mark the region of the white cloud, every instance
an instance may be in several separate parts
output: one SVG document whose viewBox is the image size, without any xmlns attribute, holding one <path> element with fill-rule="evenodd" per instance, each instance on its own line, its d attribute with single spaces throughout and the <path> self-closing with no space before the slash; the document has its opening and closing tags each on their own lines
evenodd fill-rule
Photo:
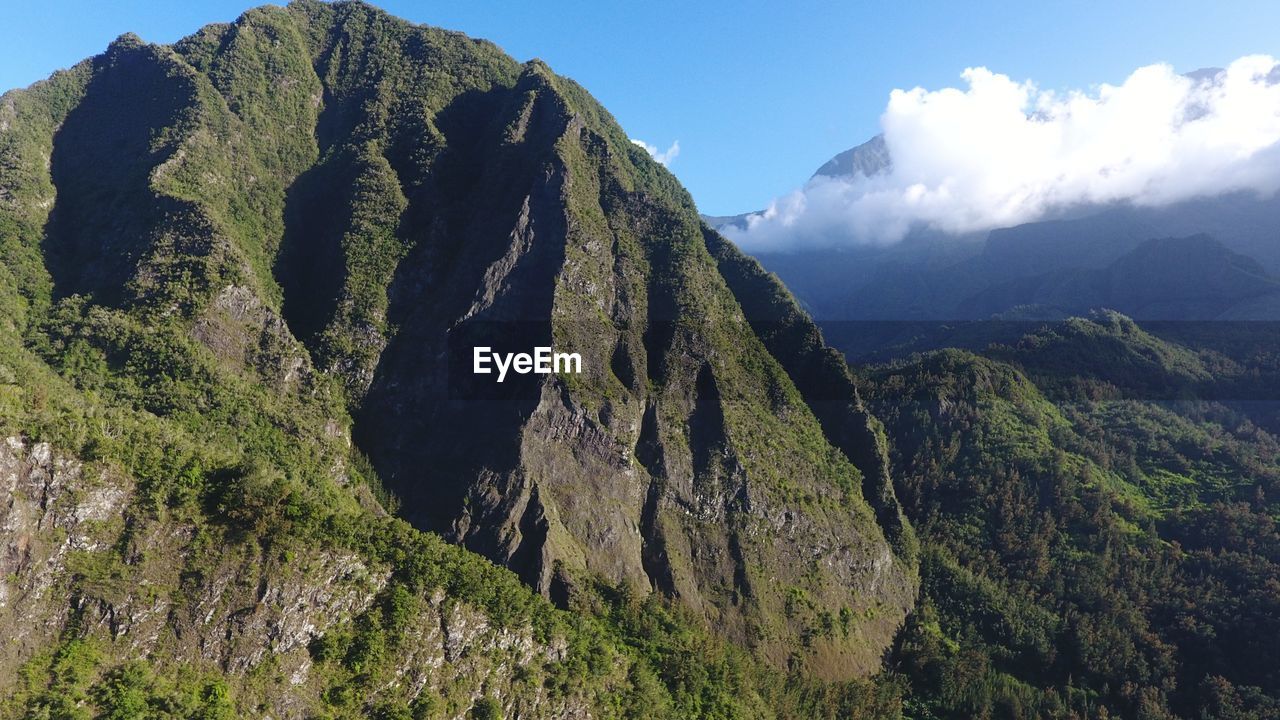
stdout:
<svg viewBox="0 0 1280 720">
<path fill-rule="evenodd" d="M 1280 188 L 1280 85 L 1275 82 L 1278 61 L 1266 55 L 1240 58 L 1216 76 L 1186 77 L 1164 64 L 1139 68 L 1118 86 L 1102 85 L 1091 92 L 1052 93 L 979 67 L 964 71 L 965 89 L 893 91 L 880 122 L 893 167 L 870 177 L 815 178 L 802 188 L 772 202 L 767 210 L 749 218 L 747 230 L 728 230 L 735 241 L 752 251 L 845 243 L 881 243 L 897 241 L 914 226 L 929 226 L 950 233 L 973 232 L 1035 220 L 1057 209 L 1083 204 L 1121 202 L 1152 206 L 1244 189 L 1269 194 Z"/>
<path fill-rule="evenodd" d="M 674 141 L 665 151 L 659 151 L 658 146 L 650 144 L 642 140 L 635 139 L 631 139 L 632 143 L 645 149 L 653 159 L 664 166 L 669 166 L 676 158 L 680 151 L 679 140 Z"/>
</svg>

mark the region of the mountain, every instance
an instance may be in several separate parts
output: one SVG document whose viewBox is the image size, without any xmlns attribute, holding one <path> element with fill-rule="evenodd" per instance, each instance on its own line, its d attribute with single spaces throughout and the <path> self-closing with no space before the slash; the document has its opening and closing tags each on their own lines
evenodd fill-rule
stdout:
<svg viewBox="0 0 1280 720">
<path fill-rule="evenodd" d="M 896 501 L 881 425 L 866 411 L 850 371 L 779 282 L 701 222 L 687 193 L 583 89 L 536 60 L 519 64 L 485 41 L 403 22 L 361 3 L 303 1 L 261 8 L 163 47 L 126 34 L 100 55 L 0 99 L 0 430 L 0 466 L 12 500 L 1 513 L 0 621 L 11 639 L 0 658 L 3 716 L 352 717 L 809 717 L 891 713 L 894 687 L 870 680 L 914 601 L 918 583 L 915 538 Z M 582 371 L 488 377 L 471 372 L 475 347 L 506 353 L 546 347 L 580 354 Z"/>
<path fill-rule="evenodd" d="M 1161 238 L 1144 241 L 1102 266 L 1102 256 L 1082 256 L 1063 269 L 1020 275 L 1033 267 L 1042 270 L 1054 262 L 1039 254 L 1012 250 L 1006 253 L 991 247 L 971 262 L 959 266 L 933 265 L 923 268 L 903 263 L 897 273 L 879 277 L 857 292 L 852 306 L 867 314 L 851 321 L 835 320 L 822 323 L 826 338 L 854 360 L 874 362 L 919 351 L 951 346 L 978 350 L 993 342 L 1010 342 L 1037 328 L 1042 320 L 1058 320 L 1100 309 L 1113 309 L 1149 324 L 1183 326 L 1208 323 L 1243 323 L 1261 327 L 1280 313 L 1280 282 L 1256 260 L 1232 251 L 1205 234 L 1181 238 Z M 807 260 L 795 258 L 776 264 L 779 273 L 802 272 Z M 842 267 L 828 262 L 821 277 L 834 278 Z M 1008 265 L 1021 265 L 1025 270 L 1010 272 L 1014 279 L 999 279 Z M 928 304 L 929 300 L 952 310 L 940 315 Z M 1035 249 L 1035 233 L 1028 233 L 1027 246 Z M 912 303 L 894 314 L 895 303 Z"/>
<path fill-rule="evenodd" d="M 1280 317 L 1275 290 L 1274 228 L 1280 227 L 1280 201 L 1244 195 L 1231 195 L 1159 208 L 1113 208 L 1079 217 L 1044 221 L 991 231 L 984 236 L 953 237 L 922 230 L 891 246 L 864 246 L 759 254 L 759 260 L 788 286 L 838 347 L 858 359 L 968 343 L 954 328 L 980 322 L 995 323 L 1062 318 L 1106 307 L 1149 321 L 1274 320 Z M 1027 329 L 993 327 L 979 331 L 976 348 L 996 338 L 1010 340 Z"/>
<path fill-rule="evenodd" d="M 1061 317 L 1099 307 L 1113 307 L 1143 319 L 1204 320 L 1208 311 L 1196 289 L 1223 280 L 1198 275 L 1209 270 L 1195 262 L 1194 253 L 1174 252 L 1163 260 L 1162 275 L 1179 277 L 1176 282 L 1150 284 L 1140 305 L 1115 306 L 1095 284 L 1124 281 L 1120 276 L 1105 281 L 1088 271 L 1105 270 L 1149 241 L 1205 234 L 1243 262 L 1256 263 L 1266 277 L 1280 274 L 1280 243 L 1274 242 L 1280 222 L 1280 197 L 1237 192 L 1153 207 L 1119 204 L 1061 208 L 1045 219 L 986 232 L 955 235 L 919 226 L 898 243 L 841 245 L 836 238 L 832 246 L 756 253 L 757 259 L 780 278 L 833 337 L 857 331 L 839 327 L 842 322 L 904 323 Z M 811 179 L 847 180 L 860 175 L 870 176 L 893 167 L 882 135 L 832 157 Z M 1224 319 L 1275 319 L 1279 311 L 1271 298 L 1241 298 L 1239 306 L 1214 305 Z M 704 218 L 712 227 L 745 230 L 750 213 L 737 216 Z M 874 326 L 868 334 L 900 341 L 903 334 Z M 1194 79 L 1212 78 L 1221 71 L 1209 68 L 1188 75 Z M 886 350 L 877 342 L 864 340 L 858 349 Z M 1180 269 L 1169 266 L 1175 257 L 1188 264 Z"/>
<path fill-rule="evenodd" d="M 886 172 L 892 167 L 892 161 L 883 135 L 876 135 L 871 139 L 855 147 L 837 154 L 814 173 L 813 178 L 823 177 L 840 178 L 860 175 L 869 177 Z"/>
<path fill-rule="evenodd" d="M 883 135 L 876 135 L 871 140 L 838 154 L 824 164 L 811 176 L 810 181 L 819 178 L 847 178 L 859 175 L 870 177 L 890 170 L 892 164 Z M 747 229 L 747 218 L 761 211 L 755 211 L 731 216 L 716 216 L 702 215 L 702 220 L 715 229 L 720 230 L 728 228 Z"/>
<path fill-rule="evenodd" d="M 887 718 L 1270 718 L 1279 714 L 1280 446 L 1280 334 L 1268 323 L 1161 323 L 1110 313 L 1018 324 L 1015 336 L 851 367 L 779 279 L 701 220 L 689 196 L 583 89 L 536 60 L 519 64 L 485 41 L 404 22 L 362 3 L 304 1 L 260 8 L 165 47 L 126 34 L 100 55 L 0 99 L 0 595 L 0 718 Z M 1142 231 L 1120 251 L 1100 240 L 1075 285 L 1145 308 L 1164 301 L 1149 283 L 1194 285 L 1196 308 L 1231 314 L 1271 298 L 1270 271 L 1222 241 Z M 982 255 L 987 237 L 962 246 L 920 234 L 869 264 L 868 283 L 891 264 L 917 274 L 933 297 L 966 299 L 1013 278 L 933 276 Z M 580 368 L 477 374 L 476 348 L 506 356 L 540 347 L 579 355 Z M 991 251 L 1033 279 L 1056 269 L 997 241 Z M 1032 297 L 1076 299 L 1043 277 Z"/>
<path fill-rule="evenodd" d="M 1245 262 L 1256 264 L 1262 273 L 1271 277 L 1280 271 L 1273 229 L 1280 225 L 1280 203 L 1275 199 L 1231 194 L 1220 198 L 1195 200 L 1163 208 L 1111 208 L 1070 218 L 1046 220 L 992 231 L 984 235 L 951 236 L 922 229 L 895 245 L 847 247 L 758 254 L 758 259 L 784 281 L 819 320 L 948 320 L 975 319 L 975 313 L 1002 314 L 1030 301 L 1043 283 L 1108 267 L 1148 242 L 1174 237 L 1204 236 Z M 1196 301 L 1179 293 L 1200 283 L 1166 285 L 1159 300 L 1173 306 Z M 1203 269 L 1191 264 L 1177 272 L 1189 280 Z M 1270 320 L 1275 313 L 1252 314 Z M 1191 262 L 1191 254 L 1174 254 Z M 991 304 L 997 295 L 1008 301 Z"/>
<path fill-rule="evenodd" d="M 997 315 L 1011 308 L 1019 308 L 1022 315 L 1037 314 L 1048 317 L 1062 317 L 1100 307 L 1113 308 L 1137 319 L 1176 320 L 1264 319 L 1268 309 L 1280 308 L 1280 282 L 1270 276 L 1255 259 L 1232 252 L 1207 235 L 1147 240 L 1103 268 L 1051 272 L 999 283 L 963 301 L 958 310 L 963 317 L 979 318 Z"/>
</svg>

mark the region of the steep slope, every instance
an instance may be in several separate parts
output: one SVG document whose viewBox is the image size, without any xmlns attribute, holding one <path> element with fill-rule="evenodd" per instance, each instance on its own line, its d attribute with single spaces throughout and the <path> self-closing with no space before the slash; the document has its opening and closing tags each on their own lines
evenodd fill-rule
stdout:
<svg viewBox="0 0 1280 720">
<path fill-rule="evenodd" d="M 375 229 L 352 224 L 340 240 L 299 231 L 301 253 L 337 261 L 304 282 L 322 297 L 341 297 L 335 308 L 308 301 L 303 312 L 290 311 L 289 246 L 280 264 L 290 325 L 317 327 L 308 344 L 320 364 L 343 376 L 357 412 L 353 436 L 403 502 L 405 516 L 512 567 L 534 587 L 557 596 L 568 593 L 575 576 L 598 576 L 677 597 L 726 633 L 783 663 L 822 614 L 890 608 L 841 637 L 811 640 L 821 668 L 870 668 L 912 593 L 908 570 L 890 554 L 859 491 L 858 470 L 830 445 L 784 369 L 742 323 L 742 309 L 715 270 L 689 197 L 629 142 L 604 111 L 577 87 L 533 61 L 504 83 L 439 101 L 430 148 L 409 148 L 428 131 L 398 124 L 419 114 L 392 106 L 321 151 L 320 173 L 358 139 L 377 144 L 400 182 L 356 196 L 381 208 L 370 220 L 398 213 L 398 223 Z M 583 354 L 583 375 L 511 377 L 501 386 L 469 374 L 470 350 L 478 344 L 513 352 L 541 345 Z M 398 73 L 319 68 L 327 93 L 336 96 L 433 97 L 430 75 L 421 76 L 391 49 Z M 315 217 L 319 207 L 344 206 L 343 185 L 324 181 L 296 204 L 298 216 Z M 800 591 L 808 599 L 806 609 L 786 613 L 787 598 Z M 350 57 L 338 48 L 319 48 L 318 57 Z M 349 289 L 358 279 L 367 298 Z"/>
<path fill-rule="evenodd" d="M 38 625 L 9 657 L 39 678 L 15 697 L 30 706 L 71 691 L 102 695 L 118 673 L 183 667 L 225 683 L 239 712 L 258 705 L 286 717 L 324 711 L 354 715 L 431 700 L 453 716 L 491 702 L 523 717 L 692 712 L 806 712 L 790 692 L 820 678 L 844 680 L 874 672 L 916 593 L 912 543 L 892 493 L 881 437 L 844 367 L 770 277 L 730 278 L 745 260 L 701 224 L 688 196 L 583 90 L 536 61 L 520 65 L 487 43 L 397 20 L 363 4 L 302 1 L 206 28 L 168 48 L 125 35 L 101 55 L 0 102 L 0 279 L 13 385 L 4 419 L 14 483 L 45 487 L 97 488 L 57 463 L 109 468 L 104 499 L 66 499 L 69 516 L 101 522 L 77 544 L 107 551 L 91 566 L 20 561 L 7 581 L 43 597 Z M 582 374 L 472 376 L 470 351 L 477 345 L 524 352 L 539 344 L 583 355 Z M 511 568 L 529 587 L 600 622 L 563 615 L 476 557 L 384 516 L 396 505 L 405 518 Z M 13 553 L 45 546 L 71 521 L 14 510 Z M 808 341 L 796 348 L 761 328 L 773 307 L 785 307 Z M 845 708 L 864 685 L 849 683 L 802 696 Z M 663 663 L 737 668 L 692 682 Z M 625 623 L 661 622 L 664 632 L 629 636 Z M 188 692 L 142 676 L 136 681 L 162 695 Z M 798 679 L 780 691 L 773 668 L 790 668 Z M 33 567 L 48 567 L 54 585 L 36 583 Z M 53 655 L 36 652 L 56 638 L 70 643 Z M 145 668 L 121 662 L 142 653 L 153 658 Z M 777 303 L 751 306 L 761 288 Z"/>
<path fill-rule="evenodd" d="M 552 609 L 508 575 L 475 557 L 386 517 L 372 500 L 346 440 L 345 413 L 278 319 L 245 288 L 256 280 L 232 238 L 271 215 L 242 217 L 243 227 L 217 215 L 227 207 L 187 200 L 170 180 L 192 170 L 172 161 L 215 150 L 206 134 L 223 122 L 243 133 L 216 105 L 170 113 L 169 105 L 212 90 L 170 50 L 123 38 L 107 54 L 2 100 L 0 185 L 3 189 L 0 349 L 0 475 L 7 490 L 0 536 L 5 564 L 0 618 L 9 639 L 0 666 L 4 716 L 29 716 L 303 717 L 318 714 L 359 717 L 414 708 L 457 715 L 478 708 L 548 717 L 607 713 L 633 686 L 621 644 Z M 243 47 L 257 37 L 294 32 L 283 10 L 249 13 L 234 30 Z M 159 118 L 186 117 L 182 138 L 147 126 L 157 105 L 167 108 Z M 604 673 L 584 669 L 592 653 L 623 663 Z M 260 158 L 222 151 L 216 156 L 251 165 Z M 231 183 L 212 163 L 203 179 Z M 261 184 L 284 184 L 255 165 Z M 217 287 L 225 272 L 247 285 Z M 252 188 L 227 202 L 253 202 Z M 408 675 L 413 682 L 387 687 L 388 679 Z"/>
</svg>

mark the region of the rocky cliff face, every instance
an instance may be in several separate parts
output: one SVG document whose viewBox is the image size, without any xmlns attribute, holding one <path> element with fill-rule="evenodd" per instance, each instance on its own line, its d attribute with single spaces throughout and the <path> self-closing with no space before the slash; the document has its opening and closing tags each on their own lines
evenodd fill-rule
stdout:
<svg viewBox="0 0 1280 720">
<path fill-rule="evenodd" d="M 415 524 L 488 557 L 561 606 L 587 610 L 596 587 L 657 596 L 701 627 L 773 665 L 834 679 L 872 673 L 915 596 L 914 541 L 892 495 L 881 430 L 863 407 L 846 367 L 777 282 L 701 223 L 689 197 L 581 88 L 535 61 L 520 65 L 489 44 L 401 22 L 362 4 L 303 2 L 251 11 L 234 24 L 211 26 L 170 47 L 122 36 L 104 54 L 0 101 L 0 298 L 5 304 L 13 393 L 0 395 L 0 425 L 12 435 L 3 467 L 14 490 L 6 521 L 7 608 L 24 607 L 22 649 L 8 650 L 9 671 L 66 633 L 106 641 L 122 656 L 150 655 L 213 666 L 238 678 L 284 677 L 283 690 L 243 691 L 294 714 L 319 695 L 332 705 L 385 676 L 406 703 L 427 687 L 458 708 L 532 677 L 517 667 L 571 665 L 581 657 L 563 649 L 578 630 L 534 633 L 535 622 L 492 622 L 504 604 L 470 569 L 445 582 L 439 570 L 463 560 L 415 561 L 423 539 L 385 517 L 379 499 Z M 475 376 L 468 371 L 474 345 L 506 352 L 548 346 L 583 356 L 582 374 Z M 573 693 L 507 692 L 533 715 L 582 714 L 628 670 L 625 662 Z M 362 673 L 358 649 L 371 638 L 414 650 Z M 310 671 L 339 655 L 345 670 Z M 395 611 L 402 592 L 418 615 Z"/>
<path fill-rule="evenodd" d="M 58 638 L 69 606 L 65 594 L 70 558 L 102 548 L 105 526 L 119 525 L 119 517 L 126 503 L 128 485 L 105 474 L 85 476 L 79 461 L 55 455 L 47 442 L 30 446 L 20 437 L 10 436 L 0 446 L 0 484 L 7 502 L 0 509 L 0 529 L 3 552 L 0 567 L 5 581 L 0 585 L 0 605 L 5 635 L 17 642 L 6 646 L 3 671 L 6 676 L 13 676 L 21 662 Z"/>
<path fill-rule="evenodd" d="M 275 718 L 309 718 L 315 697 L 325 690 L 324 673 L 314 673 L 313 643 L 369 610 L 387 585 L 392 569 L 345 550 L 301 548 L 265 559 L 238 542 L 212 549 L 200 540 L 207 530 L 191 524 L 137 516 L 134 483 L 110 470 L 70 458 L 45 443 L 31 444 L 14 435 L 0 443 L 0 482 L 9 501 L 0 510 L 0 540 L 4 577 L 0 584 L 0 626 L 9 640 L 0 659 L 0 674 L 10 686 L 22 664 L 56 646 L 67 631 L 122 658 L 158 657 L 174 664 L 216 668 Z M 418 611 L 403 630 L 413 651 L 396 660 L 394 680 L 411 694 L 461 697 L 463 708 L 491 693 L 507 698 L 510 712 L 528 716 L 590 717 L 589 704 L 581 697 L 550 698 L 532 688 L 515 688 L 520 668 L 565 662 L 567 654 L 563 638 L 537 639 L 529 629 L 497 627 L 481 609 L 454 600 L 439 588 L 421 598 Z M 123 558 L 112 557 L 111 546 L 124 544 Z"/>
<path fill-rule="evenodd" d="M 368 127 L 400 182 L 381 197 L 401 214 L 382 239 L 395 250 L 376 274 L 387 309 L 371 323 L 352 325 L 343 301 L 320 317 L 312 351 L 322 357 L 328 347 L 348 347 L 361 354 L 336 361 L 357 406 L 353 435 L 401 499 L 407 517 L 515 569 L 535 588 L 554 595 L 583 574 L 657 590 L 679 599 L 739 641 L 755 644 L 782 663 L 822 613 L 853 615 L 847 633 L 813 641 L 832 666 L 870 668 L 913 594 L 909 571 L 890 551 L 861 493 L 859 471 L 829 443 L 788 373 L 755 334 L 740 304 L 721 276 L 689 198 L 625 138 L 608 116 L 577 87 L 535 62 L 521 67 L 510 86 L 495 82 L 475 100 L 465 93 L 442 102 L 439 117 L 466 116 L 469 122 L 438 123 L 436 144 L 421 157 L 396 151 L 399 117 L 396 107 Z M 503 386 L 470 374 L 470 348 L 481 344 L 516 353 L 540 345 L 583 354 L 582 375 L 508 377 Z M 335 257 L 347 282 L 361 271 L 350 231 L 343 245 L 308 239 L 307 251 Z M 391 87 L 381 76 L 333 94 L 404 97 L 422 80 L 411 72 Z M 326 184 L 310 201 L 335 205 L 348 190 Z M 810 607 L 786 611 L 787 598 L 803 592 Z M 324 297 L 346 293 L 336 281 Z"/>
</svg>

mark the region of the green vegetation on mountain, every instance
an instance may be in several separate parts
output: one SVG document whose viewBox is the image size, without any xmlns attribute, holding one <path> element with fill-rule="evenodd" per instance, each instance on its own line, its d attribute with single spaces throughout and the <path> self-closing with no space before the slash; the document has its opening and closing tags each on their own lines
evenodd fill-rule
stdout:
<svg viewBox="0 0 1280 720">
<path fill-rule="evenodd" d="M 1212 396 L 1210 366 L 1223 360 L 1160 340 L 1119 315 L 1105 314 L 1047 327 L 1012 346 L 994 346 L 986 358 L 950 349 L 871 371 L 863 390 L 893 439 L 898 495 L 924 543 L 921 598 L 895 649 L 892 664 L 910 680 L 908 714 L 918 717 L 1269 717 L 1279 711 L 1276 588 L 1280 578 L 1278 441 L 1235 408 L 1194 395 Z"/>
<path fill-rule="evenodd" d="M 0 654 L 0 717 L 898 717 L 901 687 L 874 675 L 916 592 L 915 555 L 890 485 L 883 442 L 840 358 L 817 342 L 791 349 L 752 331 L 744 298 L 720 272 L 726 250 L 704 229 L 688 196 L 581 88 L 536 61 L 518 64 L 489 43 L 400 21 L 364 4 L 307 2 L 261 8 L 165 47 L 124 35 L 99 56 L 0 99 L 0 472 L 13 501 L 2 510 L 0 621 L 11 641 Z M 459 376 L 455 355 L 482 341 L 512 351 L 548 344 L 584 354 L 582 376 L 517 376 L 501 386 Z M 806 368 L 818 362 L 831 377 L 830 407 L 817 406 Z"/>
</svg>

